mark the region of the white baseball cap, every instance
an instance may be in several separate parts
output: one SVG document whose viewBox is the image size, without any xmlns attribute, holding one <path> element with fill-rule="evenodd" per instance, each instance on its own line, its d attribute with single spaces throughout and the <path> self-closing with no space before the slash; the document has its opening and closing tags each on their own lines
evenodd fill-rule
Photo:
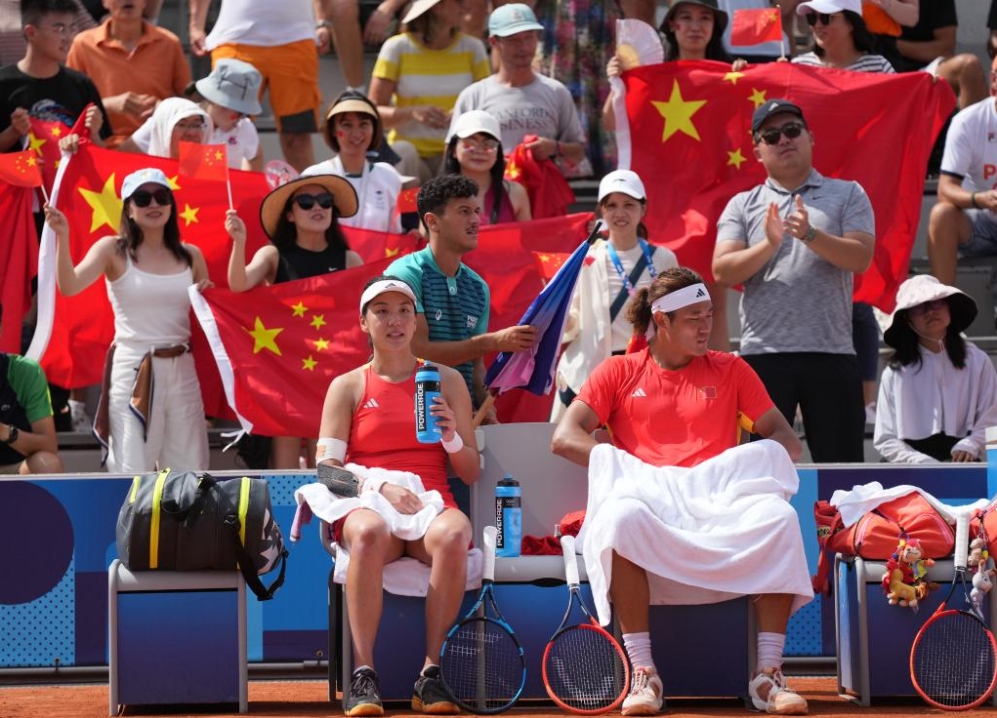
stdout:
<svg viewBox="0 0 997 718">
<path fill-rule="evenodd" d="M 635 199 L 642 201 L 646 199 L 646 193 L 643 182 L 637 174 L 630 170 L 615 170 L 604 176 L 599 185 L 598 199 L 599 203 L 607 196 L 615 192 L 623 193 Z"/>
<path fill-rule="evenodd" d="M 144 168 L 127 175 L 123 181 L 121 189 L 121 197 L 122 201 L 126 200 L 132 196 L 137 189 L 145 184 L 157 184 L 172 190 L 172 188 L 167 177 L 163 171 L 157 168 Z"/>
<path fill-rule="evenodd" d="M 362 314 L 366 306 L 374 299 L 381 294 L 389 292 L 398 292 L 406 296 L 415 304 L 417 301 L 414 292 L 408 283 L 399 279 L 389 277 L 376 281 L 371 284 L 363 291 L 360 302 L 360 310 Z"/>
<path fill-rule="evenodd" d="M 501 142 L 501 130 L 498 120 L 488 112 L 480 110 L 471 110 L 463 113 L 457 118 L 453 134 L 459 138 L 465 139 L 479 133 L 486 134 Z"/>
<path fill-rule="evenodd" d="M 850 11 L 860 15 L 862 14 L 861 0 L 810 0 L 797 6 L 796 13 L 801 16 L 810 13 L 818 13 L 831 14 L 846 11 Z"/>
</svg>

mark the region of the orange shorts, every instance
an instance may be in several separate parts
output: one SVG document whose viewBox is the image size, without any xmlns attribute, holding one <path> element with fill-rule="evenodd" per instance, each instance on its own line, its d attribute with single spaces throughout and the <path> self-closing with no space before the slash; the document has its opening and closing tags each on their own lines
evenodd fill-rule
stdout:
<svg viewBox="0 0 997 718">
<path fill-rule="evenodd" d="M 319 73 L 319 58 L 314 40 L 307 39 L 284 45 L 268 47 L 231 43 L 216 47 L 212 52 L 212 63 L 222 58 L 235 58 L 252 64 L 263 76 L 262 89 L 268 91 L 270 104 L 274 113 L 278 131 L 284 133 L 312 133 L 318 131 L 318 111 L 321 104 L 321 94 L 318 83 Z"/>
</svg>

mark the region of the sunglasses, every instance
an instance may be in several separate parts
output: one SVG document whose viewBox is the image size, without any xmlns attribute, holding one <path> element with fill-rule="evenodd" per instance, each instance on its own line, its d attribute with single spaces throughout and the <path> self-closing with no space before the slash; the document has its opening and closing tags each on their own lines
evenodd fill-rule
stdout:
<svg viewBox="0 0 997 718">
<path fill-rule="evenodd" d="M 312 209 L 316 203 L 323 209 L 331 209 L 334 204 L 334 196 L 330 193 L 326 192 L 315 195 L 305 194 L 299 194 L 293 197 L 293 201 L 303 210 L 307 211 Z"/>
<path fill-rule="evenodd" d="M 143 190 L 139 190 L 133 193 L 130 198 L 136 207 L 144 208 L 149 206 L 154 199 L 158 206 L 170 206 L 172 194 L 170 190 L 163 188 L 151 192 Z"/>
<path fill-rule="evenodd" d="M 822 13 L 809 13 L 805 15 L 807 24 L 811 27 L 814 27 L 819 21 L 822 25 L 826 26 L 830 24 L 834 14 Z"/>
<path fill-rule="evenodd" d="M 757 137 L 762 140 L 765 144 L 772 145 L 778 144 L 782 135 L 785 135 L 787 139 L 794 139 L 800 136 L 805 128 L 803 124 L 800 123 L 790 122 L 780 128 L 773 128 L 757 133 Z"/>
</svg>

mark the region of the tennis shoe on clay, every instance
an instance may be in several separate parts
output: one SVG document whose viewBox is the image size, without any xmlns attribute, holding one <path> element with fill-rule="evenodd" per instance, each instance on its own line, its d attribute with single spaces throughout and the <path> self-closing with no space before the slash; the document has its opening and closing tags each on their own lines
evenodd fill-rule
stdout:
<svg viewBox="0 0 997 718">
<path fill-rule="evenodd" d="M 458 714 L 460 710 L 443 684 L 439 666 L 431 665 L 426 668 L 416 681 L 411 702 L 412 709 L 425 714 L 438 715 L 445 715 Z"/>
<path fill-rule="evenodd" d="M 753 705 L 756 710 L 776 715 L 806 715 L 808 711 L 808 706 L 805 699 L 788 688 L 784 677 L 781 671 L 777 669 L 766 669 L 755 676 L 749 684 L 749 695 Z"/>
<path fill-rule="evenodd" d="M 383 716 L 384 711 L 380 695 L 379 681 L 376 672 L 368 667 L 363 667 L 354 672 L 352 676 L 348 693 L 344 696 L 343 705 L 345 716 Z"/>
<path fill-rule="evenodd" d="M 630 692 L 622 704 L 622 714 L 626 716 L 650 716 L 658 714 L 663 708 L 664 703 L 663 694 L 663 684 L 654 667 L 641 666 L 634 669 Z"/>
</svg>

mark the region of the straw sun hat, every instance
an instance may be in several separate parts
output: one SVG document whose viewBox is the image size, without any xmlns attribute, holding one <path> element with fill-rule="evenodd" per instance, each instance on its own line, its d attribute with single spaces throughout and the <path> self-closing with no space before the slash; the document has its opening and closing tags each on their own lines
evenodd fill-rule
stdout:
<svg viewBox="0 0 997 718">
<path fill-rule="evenodd" d="M 317 174 L 315 175 L 304 175 L 278 187 L 272 191 L 263 199 L 260 209 L 260 221 L 267 236 L 273 238 L 288 201 L 297 191 L 308 185 L 317 185 L 322 187 L 333 195 L 335 216 L 341 218 L 352 217 L 358 210 L 358 198 L 353 186 L 345 179 L 335 175 Z"/>
</svg>

